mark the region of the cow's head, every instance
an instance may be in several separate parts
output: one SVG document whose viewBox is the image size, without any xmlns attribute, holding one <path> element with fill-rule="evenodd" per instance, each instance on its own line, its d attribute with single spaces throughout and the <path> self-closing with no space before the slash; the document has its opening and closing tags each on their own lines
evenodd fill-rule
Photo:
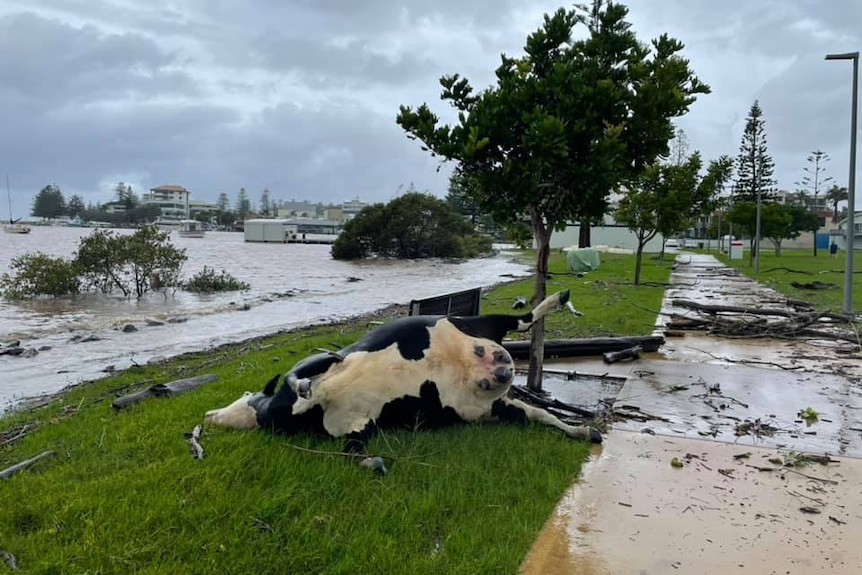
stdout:
<svg viewBox="0 0 862 575">
<path fill-rule="evenodd" d="M 205 416 L 205 423 L 237 429 L 251 429 L 259 427 L 258 413 L 268 408 L 274 394 L 280 376 L 275 376 L 267 383 L 262 392 L 252 393 L 247 391 L 237 400 L 225 407 L 208 411 Z"/>
<path fill-rule="evenodd" d="M 473 344 L 473 365 L 470 370 L 471 378 L 482 391 L 495 391 L 509 386 L 514 378 L 514 363 L 508 351 L 500 345 L 488 340 L 476 339 Z"/>
</svg>

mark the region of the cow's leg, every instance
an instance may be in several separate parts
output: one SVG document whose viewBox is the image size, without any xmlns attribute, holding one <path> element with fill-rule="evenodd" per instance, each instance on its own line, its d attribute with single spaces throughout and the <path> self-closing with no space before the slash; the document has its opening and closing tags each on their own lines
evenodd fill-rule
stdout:
<svg viewBox="0 0 862 575">
<path fill-rule="evenodd" d="M 500 421 L 524 424 L 528 421 L 538 422 L 558 428 L 571 438 L 598 443 L 602 442 L 602 435 L 593 428 L 585 426 L 573 426 L 563 422 L 549 412 L 532 406 L 520 400 L 505 397 L 495 401 L 491 410 L 491 416 Z"/>
<path fill-rule="evenodd" d="M 324 411 L 323 426 L 328 435 L 338 438 L 344 438 L 343 452 L 352 453 L 360 454 L 364 453 L 368 442 L 377 434 L 378 427 L 375 421 L 367 415 L 354 412 L 330 404 Z"/>
<path fill-rule="evenodd" d="M 313 355 L 306 358 L 297 363 L 284 377 L 284 384 L 290 387 L 298 396 L 308 398 L 311 394 L 311 385 L 313 377 L 323 374 L 335 363 L 343 361 L 343 357 L 338 352 L 326 352 Z"/>
</svg>

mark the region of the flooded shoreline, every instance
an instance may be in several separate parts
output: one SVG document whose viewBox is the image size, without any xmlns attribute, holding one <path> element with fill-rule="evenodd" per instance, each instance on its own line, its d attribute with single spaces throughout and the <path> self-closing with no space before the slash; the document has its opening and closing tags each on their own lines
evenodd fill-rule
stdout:
<svg viewBox="0 0 862 575">
<path fill-rule="evenodd" d="M 475 287 L 484 287 L 529 274 L 528 267 L 515 262 L 506 254 L 460 263 L 441 261 L 385 261 L 341 262 L 330 259 L 328 246 L 245 243 L 241 234 L 221 233 L 198 239 L 171 238 L 177 247 L 186 248 L 189 259 L 184 267 L 184 275 L 196 274 L 205 265 L 224 270 L 251 285 L 250 291 L 204 296 L 180 292 L 173 295 L 151 294 L 139 301 L 92 295 L 75 299 L 45 299 L 19 303 L 0 302 L 0 342 L 20 341 L 21 346 L 37 351 L 31 358 L 0 355 L 0 411 L 25 397 L 55 392 L 68 386 L 105 376 L 110 365 L 115 370 L 280 332 L 339 321 L 417 299 Z M 70 256 L 82 231 L 64 228 L 42 228 L 33 233 L 35 241 L 19 246 L 0 245 L 0 272 L 6 272 L 11 258 L 27 250 Z"/>
</svg>

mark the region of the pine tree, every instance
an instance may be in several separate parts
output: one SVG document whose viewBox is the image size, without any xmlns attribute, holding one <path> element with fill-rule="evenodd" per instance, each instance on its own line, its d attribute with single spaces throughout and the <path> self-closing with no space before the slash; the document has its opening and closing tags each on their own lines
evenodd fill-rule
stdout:
<svg viewBox="0 0 862 575">
<path fill-rule="evenodd" d="M 756 99 L 748 114 L 737 161 L 737 173 L 734 202 L 756 202 L 759 191 L 763 203 L 775 199 L 774 161 L 768 152 L 763 112 Z"/>
</svg>

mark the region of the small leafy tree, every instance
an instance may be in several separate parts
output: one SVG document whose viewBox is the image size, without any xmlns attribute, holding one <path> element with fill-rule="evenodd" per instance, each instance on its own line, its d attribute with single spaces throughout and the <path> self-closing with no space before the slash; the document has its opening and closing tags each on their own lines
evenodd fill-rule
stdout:
<svg viewBox="0 0 862 575">
<path fill-rule="evenodd" d="M 39 296 L 62 296 L 77 295 L 80 290 L 80 284 L 74 262 L 64 258 L 51 256 L 40 253 L 19 255 L 11 260 L 10 267 L 12 273 L 3 273 L 0 277 L 0 290 L 5 298 L 12 300 L 28 299 Z"/>
<path fill-rule="evenodd" d="M 238 279 L 224 270 L 217 274 L 214 269 L 204 266 L 203 270 L 193 276 L 181 284 L 184 290 L 197 293 L 211 293 L 229 291 L 240 291 L 249 289 L 249 284 Z"/>
<path fill-rule="evenodd" d="M 177 249 L 168 241 L 169 233 L 160 231 L 153 226 L 143 226 L 130 235 L 121 235 L 109 230 L 98 230 L 81 239 L 75 259 L 76 266 L 82 276 L 86 287 L 108 293 L 118 288 L 127 298 L 134 294 L 139 298 L 149 291 L 180 286 L 179 274 L 183 263 L 187 258 L 184 249 Z"/>
<path fill-rule="evenodd" d="M 715 196 L 730 176 L 732 161 L 727 157 L 711 162 L 705 176 L 700 175 L 702 163 L 699 153 L 695 152 L 683 162 L 671 164 L 655 164 L 647 168 L 633 183 L 632 188 L 621 198 L 616 214 L 617 220 L 625 224 L 635 233 L 638 243 L 636 251 L 635 284 L 639 286 L 643 250 L 646 244 L 660 233 L 666 238 L 686 228 L 694 218 L 713 209 Z"/>
<path fill-rule="evenodd" d="M 819 223 L 815 215 L 802 206 L 795 206 L 776 203 L 770 203 L 762 206 L 761 222 L 762 234 L 772 242 L 777 256 L 781 256 L 781 247 L 783 240 L 796 238 L 804 231 L 810 231 Z M 734 205 L 728 214 L 728 218 L 734 226 L 738 226 L 747 234 L 754 234 L 756 223 L 756 204 L 752 202 L 744 202 Z"/>
<path fill-rule="evenodd" d="M 607 196 L 618 184 L 633 177 L 667 151 L 673 132 L 672 119 L 686 112 L 697 96 L 710 90 L 693 75 L 686 60 L 679 55 L 683 44 L 663 34 L 648 47 L 639 42 L 626 19 L 628 9 L 618 3 L 595 0 L 590 5 L 546 15 L 542 27 L 527 38 L 524 57 L 504 57 L 496 72 L 496 85 L 476 94 L 468 81 L 457 75 L 441 77 L 442 99 L 451 103 L 459 116 L 455 125 L 442 125 L 427 105 L 400 108 L 397 120 L 411 138 L 417 139 L 434 154 L 459 163 L 459 170 L 477 182 L 474 200 L 504 228 L 513 227 L 526 214 L 537 246 L 535 302 L 545 298 L 551 232 L 573 220 L 581 221 L 581 246 L 589 245 L 589 224 L 607 210 Z M 544 324 L 541 319 L 533 328 L 528 386 L 540 390 L 544 342 Z M 574 32 L 583 25 L 582 38 L 574 40 Z"/>
<path fill-rule="evenodd" d="M 376 204 L 365 208 L 354 218 L 347 223 L 332 248 L 332 254 L 335 259 L 357 259 L 375 255 L 405 259 L 444 257 L 472 257 L 490 251 L 491 241 L 489 237 L 477 233 L 470 224 L 450 208 L 447 203 L 427 194 L 411 191 L 386 204 Z"/>
</svg>

